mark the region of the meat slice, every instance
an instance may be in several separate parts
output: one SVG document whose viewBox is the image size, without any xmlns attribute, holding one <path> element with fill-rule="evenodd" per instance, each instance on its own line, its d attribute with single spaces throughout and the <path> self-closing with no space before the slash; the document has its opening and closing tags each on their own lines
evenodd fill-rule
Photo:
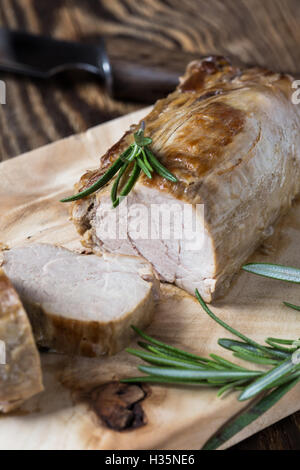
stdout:
<svg viewBox="0 0 300 470">
<path fill-rule="evenodd" d="M 41 367 L 39 354 L 35 344 L 31 327 L 25 311 L 21 303 L 17 293 L 1 268 L 0 270 L 0 330 L 1 350 L 0 377 L 0 412 L 6 413 L 18 407 L 26 400 L 42 391 L 43 389 Z"/>
<path fill-rule="evenodd" d="M 142 328 L 150 323 L 159 291 L 159 284 L 149 263 L 136 257 L 126 256 L 105 255 L 101 257 L 93 255 L 81 255 L 59 247 L 45 244 L 33 244 L 5 251 L 3 267 L 19 294 L 29 314 L 35 337 L 39 345 L 53 349 L 59 352 L 89 356 L 97 356 L 115 353 L 127 345 L 132 335 L 131 323 Z"/>
<path fill-rule="evenodd" d="M 209 57 L 201 61 L 190 63 L 177 89 L 165 99 L 158 101 L 145 120 L 146 128 L 145 135 L 152 138 L 152 150 L 159 160 L 178 178 L 178 182 L 174 184 L 157 175 L 151 180 L 142 175 L 127 199 L 128 218 L 118 216 L 121 232 L 126 231 L 128 237 L 119 237 L 104 231 L 109 216 L 108 205 L 110 186 L 87 198 L 73 203 L 72 216 L 85 245 L 97 251 L 139 254 L 150 261 L 163 280 L 174 283 L 191 293 L 197 287 L 207 303 L 227 289 L 233 276 L 247 258 L 269 233 L 272 226 L 289 207 L 300 189 L 300 108 L 292 103 L 292 78 L 286 75 L 271 72 L 258 68 L 239 69 L 220 57 Z M 198 229 L 191 233 L 188 215 L 181 219 L 182 235 L 178 229 L 178 222 L 173 236 L 159 234 L 157 217 L 149 216 L 144 218 L 143 226 L 149 224 L 146 238 L 136 231 L 137 208 L 142 206 L 148 208 L 165 209 L 169 207 L 181 213 L 187 208 L 191 209 L 191 220 L 198 221 Z M 90 186 L 133 140 L 133 133 L 139 126 L 133 126 L 101 159 L 100 170 L 86 172 L 75 189 L 81 190 Z M 204 216 L 201 211 L 198 205 L 204 205 Z M 170 227 L 176 226 L 171 218 Z M 188 242 L 193 234 L 193 243 Z"/>
</svg>

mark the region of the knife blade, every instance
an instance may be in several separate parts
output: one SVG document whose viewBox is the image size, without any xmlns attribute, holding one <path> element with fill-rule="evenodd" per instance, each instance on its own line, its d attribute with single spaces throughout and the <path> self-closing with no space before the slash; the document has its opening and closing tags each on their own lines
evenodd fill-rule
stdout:
<svg viewBox="0 0 300 470">
<path fill-rule="evenodd" d="M 59 40 L 44 36 L 0 28 L 0 70 L 44 79 L 48 79 L 61 72 L 80 69 L 97 75 L 110 94 L 118 99 L 137 101 L 148 103 L 164 96 L 176 87 L 179 75 L 183 73 L 188 62 L 196 58 L 199 59 L 200 54 L 190 54 L 183 51 L 173 51 L 155 46 L 146 41 L 138 41 L 120 37 L 113 40 L 108 41 L 108 52 L 103 38 L 97 37 L 93 44 Z"/>
</svg>

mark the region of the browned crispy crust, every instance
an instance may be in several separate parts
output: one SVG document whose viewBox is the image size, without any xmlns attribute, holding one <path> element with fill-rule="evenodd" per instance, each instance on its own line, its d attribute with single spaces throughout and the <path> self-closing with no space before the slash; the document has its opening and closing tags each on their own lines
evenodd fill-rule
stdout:
<svg viewBox="0 0 300 470">
<path fill-rule="evenodd" d="M 282 74 L 274 73 L 266 69 L 254 67 L 245 70 L 233 65 L 224 57 L 210 56 L 202 60 L 190 63 L 176 90 L 164 99 L 158 101 L 152 110 L 144 120 L 146 124 L 146 134 L 153 139 L 152 149 L 165 166 L 177 176 L 179 183 L 175 185 L 155 175 L 151 181 L 144 177 L 144 183 L 151 186 L 155 186 L 172 192 L 178 197 L 184 193 L 192 183 L 204 177 L 221 163 L 225 153 L 223 149 L 231 143 L 236 135 L 243 131 L 245 115 L 244 111 L 227 104 L 219 98 L 243 87 L 276 85 L 279 91 L 287 93 L 290 86 L 290 76 Z M 133 140 L 133 134 L 141 123 L 130 127 L 132 128 L 100 158 L 100 168 L 94 171 L 87 171 L 82 177 L 75 190 L 82 190 L 92 185 L 106 170 Z M 174 129 L 172 124 L 178 122 L 174 118 L 182 109 L 190 123 L 189 132 L 178 133 L 178 127 Z M 198 126 L 206 131 L 206 135 L 199 138 L 194 131 Z M 176 129 L 176 138 L 170 146 L 170 138 Z"/>
</svg>

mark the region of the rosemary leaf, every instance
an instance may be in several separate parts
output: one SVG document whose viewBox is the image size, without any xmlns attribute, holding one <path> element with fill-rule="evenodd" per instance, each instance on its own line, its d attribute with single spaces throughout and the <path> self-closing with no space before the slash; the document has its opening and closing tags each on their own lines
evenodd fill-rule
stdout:
<svg viewBox="0 0 300 470">
<path fill-rule="evenodd" d="M 259 275 L 265 277 L 296 283 L 300 283 L 300 269 L 280 265 L 263 263 L 251 263 L 253 264 L 248 264 L 242 267 L 245 271 Z"/>
<path fill-rule="evenodd" d="M 236 346 L 231 349 L 234 351 L 234 356 L 244 360 L 255 364 L 276 365 L 278 364 L 279 359 L 276 360 L 271 358 L 265 357 L 262 356 L 254 353 L 247 352 L 242 348 Z"/>
<path fill-rule="evenodd" d="M 146 154 L 149 159 L 150 163 L 156 171 L 158 174 L 172 182 L 177 182 L 177 178 L 164 167 L 156 158 L 150 149 L 146 148 L 145 149 Z"/>
<path fill-rule="evenodd" d="M 283 302 L 284 305 L 290 308 L 295 310 L 300 311 L 300 306 L 295 305 L 287 302 Z"/>
<path fill-rule="evenodd" d="M 197 361 L 193 359 L 187 358 L 186 356 L 180 355 L 170 351 L 158 346 L 154 346 L 140 341 L 138 341 L 138 345 L 142 347 L 142 348 L 155 354 L 162 357 L 183 360 L 183 359 L 190 364 L 199 365 L 200 365 L 207 368 L 209 365 L 209 361 Z"/>
<path fill-rule="evenodd" d="M 226 385 L 229 382 L 231 382 L 232 378 L 226 378 L 228 379 L 222 378 L 208 378 L 207 381 L 207 383 L 214 385 L 223 386 L 225 382 Z"/>
<path fill-rule="evenodd" d="M 271 338 L 268 338 L 264 341 L 268 344 L 273 347 L 275 347 L 280 350 L 289 354 L 293 353 L 297 348 L 288 348 L 284 347 L 273 341 L 272 340 Z"/>
<path fill-rule="evenodd" d="M 149 336 L 143 332 L 138 328 L 137 327 L 132 325 L 132 329 L 141 337 L 150 343 L 150 344 L 164 348 L 167 351 L 169 351 L 179 355 L 180 356 L 186 358 L 194 359 L 198 361 L 209 362 L 210 362 L 209 359 L 184 351 L 172 346 L 166 344 Z"/>
<path fill-rule="evenodd" d="M 237 389 L 238 386 L 247 383 L 247 380 L 243 379 L 240 380 L 226 384 L 218 390 L 217 397 L 221 397 L 222 395 L 228 391 L 234 390 Z"/>
<path fill-rule="evenodd" d="M 222 338 L 218 340 L 218 344 L 224 348 L 229 350 L 234 351 L 234 347 L 237 346 L 241 348 L 246 352 L 253 352 L 262 357 L 268 357 L 272 354 L 273 348 L 266 347 L 268 348 L 269 354 L 267 355 L 263 352 L 255 347 L 246 343 L 233 340 L 225 338 Z M 285 359 L 289 357 L 289 353 L 277 350 L 275 358 L 276 357 L 283 359 Z"/>
<path fill-rule="evenodd" d="M 100 189 L 108 183 L 116 174 L 120 169 L 120 171 L 112 187 L 111 196 L 114 209 L 118 206 L 123 197 L 126 197 L 132 189 L 140 174 L 141 169 L 150 180 L 152 177 L 151 173 L 155 171 L 161 176 L 173 182 L 177 182 L 177 178 L 168 171 L 156 158 L 148 148 L 148 147 L 152 142 L 152 138 L 144 136 L 145 123 L 143 120 L 137 132 L 134 133 L 134 143 L 130 145 L 97 181 L 88 188 L 72 196 L 63 199 L 59 202 L 72 202 L 86 197 Z M 133 170 L 122 190 L 119 197 L 117 197 L 119 183 L 129 163 L 135 161 Z M 152 167 L 148 159 L 149 157 L 153 162 Z"/>
<path fill-rule="evenodd" d="M 147 351 L 154 353 L 159 356 L 169 358 L 174 358 L 179 359 L 177 358 L 182 358 L 182 356 L 176 355 L 174 353 L 166 352 L 163 347 L 154 346 L 150 344 L 146 343 L 142 341 L 138 341 L 138 345 Z"/>
<path fill-rule="evenodd" d="M 266 358 L 262 358 L 245 354 L 236 352 L 236 353 L 233 354 L 234 357 L 256 364 L 269 365 L 275 365 L 278 363 L 270 358 L 269 360 Z"/>
<path fill-rule="evenodd" d="M 111 192 L 111 199 L 113 204 L 114 204 L 117 198 L 117 193 L 119 184 L 121 179 L 128 167 L 129 163 L 130 162 L 125 162 L 119 171 L 119 172 L 113 184 Z"/>
<path fill-rule="evenodd" d="M 184 380 L 178 379 L 170 379 L 166 377 L 159 377 L 152 375 L 148 375 L 150 376 L 143 376 L 133 377 L 122 379 L 119 381 L 122 383 L 155 383 L 160 384 L 158 383 L 174 384 L 174 383 L 178 385 L 187 385 L 187 382 Z M 188 385 L 192 385 L 211 388 L 213 386 L 204 381 L 193 381 L 188 384 Z"/>
<path fill-rule="evenodd" d="M 137 146 L 142 147 L 150 145 L 152 143 L 152 139 L 144 136 L 144 129 L 140 128 L 135 134 L 134 132 L 134 139 Z"/>
<path fill-rule="evenodd" d="M 206 363 L 207 369 L 222 370 L 224 370 L 224 365 L 222 365 L 219 363 L 215 361 L 211 360 L 210 360 Z M 228 367 L 227 368 L 228 370 Z"/>
<path fill-rule="evenodd" d="M 288 359 L 282 363 L 278 366 L 272 369 L 261 377 L 256 380 L 245 389 L 239 397 L 239 401 L 247 400 L 257 395 L 263 391 L 268 387 L 272 386 L 277 380 L 282 379 L 290 373 L 295 371 L 296 367 L 292 360 Z"/>
<path fill-rule="evenodd" d="M 169 358 L 166 358 L 152 354 L 149 354 L 142 351 L 136 350 L 131 348 L 127 348 L 126 351 L 131 354 L 136 356 L 149 363 L 161 366 L 181 368 L 186 369 L 199 370 L 203 370 L 203 368 L 200 364 L 198 365 L 192 364 L 186 361 L 182 360 L 177 360 Z"/>
<path fill-rule="evenodd" d="M 267 390 L 280 386 L 289 382 L 296 379 L 296 378 L 300 378 L 300 371 L 297 371 L 277 380 L 265 389 Z"/>
<path fill-rule="evenodd" d="M 127 196 L 135 184 L 138 178 L 140 173 L 140 169 L 137 163 L 138 162 L 135 162 L 134 167 L 130 176 L 124 187 L 121 192 L 119 197 L 114 201 L 113 206 L 115 208 L 119 205 L 121 198 Z"/>
<path fill-rule="evenodd" d="M 139 152 L 140 150 L 140 149 L 136 144 L 130 147 L 133 149 L 131 151 L 127 157 L 125 157 L 125 161 L 130 162 L 132 162 Z"/>
<path fill-rule="evenodd" d="M 165 377 L 177 379 L 186 380 L 187 383 L 199 380 L 216 379 L 221 379 L 226 380 L 252 378 L 261 376 L 263 372 L 257 371 L 241 371 L 225 370 L 221 371 L 217 370 L 189 370 L 166 368 L 155 367 L 147 366 L 139 366 L 139 370 L 150 375 L 154 375 L 158 377 Z"/>
<path fill-rule="evenodd" d="M 246 371 L 247 369 L 243 367 L 237 365 L 219 356 L 214 354 L 210 354 L 211 359 L 212 358 L 221 365 L 230 369 L 241 370 L 242 370 Z"/>
<path fill-rule="evenodd" d="M 297 378 L 279 387 L 264 397 L 259 399 L 257 399 L 248 406 L 239 414 L 224 425 L 215 435 L 210 438 L 202 448 L 202 450 L 214 450 L 218 448 L 242 430 L 261 416 L 273 406 L 288 392 L 300 381 L 300 377 Z"/>
<path fill-rule="evenodd" d="M 268 337 L 266 341 L 272 341 L 274 343 L 284 345 L 292 345 L 294 342 L 294 340 L 281 339 L 281 338 Z"/>
<path fill-rule="evenodd" d="M 149 179 L 152 179 L 152 176 L 150 171 L 143 161 L 142 162 L 141 158 L 137 158 L 137 162 L 142 171 L 144 172 Z"/>
</svg>

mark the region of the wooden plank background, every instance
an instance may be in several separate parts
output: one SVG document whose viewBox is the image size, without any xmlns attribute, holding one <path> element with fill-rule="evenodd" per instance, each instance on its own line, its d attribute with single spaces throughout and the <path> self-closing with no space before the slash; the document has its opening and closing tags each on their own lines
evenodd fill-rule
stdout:
<svg viewBox="0 0 300 470">
<path fill-rule="evenodd" d="M 194 53 L 212 53 L 233 55 L 246 62 L 254 63 L 299 75 L 300 71 L 300 0 L 106 0 L 0 0 L 0 25 L 37 33 L 48 34 L 58 38 L 93 42 L 101 35 L 107 39 L 111 52 L 116 53 L 116 41 L 123 39 L 149 40 L 154 44 L 174 50 L 179 49 Z M 90 127 L 139 108 L 142 104 L 125 103 L 111 99 L 94 77 L 75 78 L 70 73 L 47 82 L 0 73 L 0 78 L 6 82 L 6 105 L 0 105 L 0 161 L 6 159 L 69 135 L 83 131 Z M 243 442 L 231 450 L 259 449 L 264 450 L 300 450 L 300 412 Z"/>
</svg>

